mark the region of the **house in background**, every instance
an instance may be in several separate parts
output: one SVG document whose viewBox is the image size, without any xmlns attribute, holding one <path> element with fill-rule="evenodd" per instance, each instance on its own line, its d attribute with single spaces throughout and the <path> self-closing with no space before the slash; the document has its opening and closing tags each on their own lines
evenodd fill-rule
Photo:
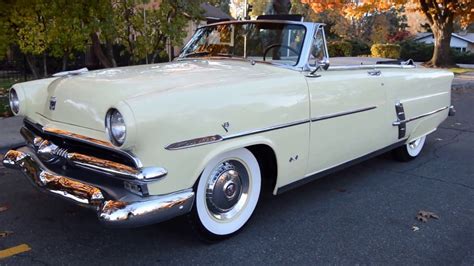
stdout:
<svg viewBox="0 0 474 266">
<path fill-rule="evenodd" d="M 460 32 L 458 33 L 453 33 L 451 37 L 451 41 L 450 46 L 454 49 L 463 52 L 469 52 L 474 53 L 474 33 Z M 419 33 L 414 40 L 418 42 L 422 42 L 428 44 L 434 44 L 434 38 L 433 33 L 427 32 L 423 33 Z"/>
</svg>

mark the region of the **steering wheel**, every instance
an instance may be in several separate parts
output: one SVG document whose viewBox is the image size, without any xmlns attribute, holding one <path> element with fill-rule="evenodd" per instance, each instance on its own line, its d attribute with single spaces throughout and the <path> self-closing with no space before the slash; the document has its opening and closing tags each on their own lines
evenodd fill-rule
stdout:
<svg viewBox="0 0 474 266">
<path fill-rule="evenodd" d="M 268 46 L 267 46 L 264 51 L 263 57 L 263 61 L 266 61 L 266 56 L 269 50 L 273 48 L 278 47 L 285 48 L 296 54 L 299 54 L 297 50 L 296 49 L 286 45 L 280 44 L 273 44 Z"/>
</svg>

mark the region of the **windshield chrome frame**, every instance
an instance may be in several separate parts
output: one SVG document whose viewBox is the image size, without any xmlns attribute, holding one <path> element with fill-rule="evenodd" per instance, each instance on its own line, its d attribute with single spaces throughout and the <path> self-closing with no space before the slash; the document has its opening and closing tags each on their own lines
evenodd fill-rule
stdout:
<svg viewBox="0 0 474 266">
<path fill-rule="evenodd" d="M 302 47 L 297 64 L 295 65 L 290 65 L 273 62 L 262 61 L 256 60 L 251 60 L 247 58 L 239 57 L 232 58 L 208 56 L 209 57 L 195 57 L 187 58 L 183 56 L 183 52 L 176 58 L 177 61 L 186 60 L 207 60 L 211 59 L 216 60 L 230 60 L 249 61 L 253 61 L 257 63 L 261 63 L 273 65 L 284 68 L 300 71 L 307 70 L 309 66 L 309 58 L 313 37 L 316 32 L 314 31 L 325 25 L 320 23 L 306 22 L 302 22 L 282 20 L 238 20 L 233 21 L 227 21 L 210 24 L 201 26 L 196 29 L 196 32 L 202 28 L 214 26 L 218 25 L 233 24 L 260 23 L 288 24 L 304 26 L 306 30 Z M 191 42 L 192 38 L 191 38 L 181 51 L 183 51 L 189 46 Z"/>
</svg>

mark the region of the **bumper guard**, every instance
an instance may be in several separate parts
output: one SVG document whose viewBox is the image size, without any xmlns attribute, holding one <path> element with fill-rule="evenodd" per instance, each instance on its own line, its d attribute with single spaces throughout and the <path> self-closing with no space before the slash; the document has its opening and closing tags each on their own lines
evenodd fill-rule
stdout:
<svg viewBox="0 0 474 266">
<path fill-rule="evenodd" d="M 34 185 L 44 192 L 55 195 L 79 205 L 95 209 L 99 219 L 104 225 L 114 227 L 136 227 L 161 222 L 183 214 L 187 213 L 191 210 L 194 200 L 194 192 L 190 189 L 180 191 L 165 195 L 144 197 L 137 201 L 106 200 L 102 191 L 98 188 L 92 185 L 63 176 L 57 174 L 49 170 L 37 157 L 34 153 L 28 152 L 28 148 L 20 148 L 15 150 L 11 150 L 3 157 L 3 164 L 8 168 L 18 169 L 22 171 Z"/>
</svg>

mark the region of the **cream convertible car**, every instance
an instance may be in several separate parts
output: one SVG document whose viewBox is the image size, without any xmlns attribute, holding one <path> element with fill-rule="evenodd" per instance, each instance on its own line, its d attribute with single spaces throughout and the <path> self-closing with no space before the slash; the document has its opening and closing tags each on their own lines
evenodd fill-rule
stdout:
<svg viewBox="0 0 474 266">
<path fill-rule="evenodd" d="M 91 71 L 74 71 L 62 73 L 52 78 L 17 84 L 10 91 L 11 108 L 15 114 L 26 117 L 21 133 L 28 144 L 9 151 L 2 160 L 5 166 L 20 170 L 41 190 L 95 210 L 100 221 L 109 226 L 131 227 L 160 222 L 186 213 L 198 232 L 212 239 L 219 239 L 239 231 L 250 218 L 264 189 L 277 194 L 369 157 L 392 150 L 399 159 L 408 160 L 418 156 L 428 135 L 454 110 L 450 105 L 450 86 L 454 75 L 447 71 L 418 68 L 408 63 L 388 62 L 369 65 L 330 65 L 324 35 L 323 25 L 315 23 L 269 20 L 219 22 L 199 28 L 175 62 Z"/>
</svg>

